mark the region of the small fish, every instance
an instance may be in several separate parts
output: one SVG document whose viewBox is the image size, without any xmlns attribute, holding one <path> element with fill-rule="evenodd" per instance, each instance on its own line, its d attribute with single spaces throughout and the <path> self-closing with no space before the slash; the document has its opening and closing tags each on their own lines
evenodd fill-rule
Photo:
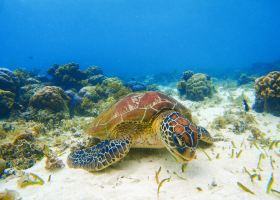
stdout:
<svg viewBox="0 0 280 200">
<path fill-rule="evenodd" d="M 159 171 L 156 171 L 155 179 L 157 184 L 159 184 L 159 175 L 161 171 L 161 165 L 158 170 Z"/>
<path fill-rule="evenodd" d="M 185 162 L 183 165 L 182 163 L 181 169 L 182 173 L 184 173 L 186 169 L 187 165 Z"/>
<path fill-rule="evenodd" d="M 237 184 L 240 188 L 246 192 L 250 193 L 251 194 L 255 195 L 255 193 L 253 192 L 245 186 L 239 182 L 237 182 Z"/>
<path fill-rule="evenodd" d="M 274 183 L 274 178 L 273 173 L 272 173 L 267 185 L 267 188 L 266 193 L 270 193 L 270 192 L 272 189 L 272 187 Z"/>
<path fill-rule="evenodd" d="M 249 105 L 248 105 L 246 100 L 244 98 L 243 100 L 243 104 L 245 112 L 248 112 L 250 109 Z"/>
<path fill-rule="evenodd" d="M 51 180 L 51 176 L 53 175 L 49 175 L 48 180 L 49 183 Z"/>
<path fill-rule="evenodd" d="M 266 157 L 262 152 L 259 156 L 258 165 L 257 164 L 257 169 L 262 170 L 261 167 L 262 159 L 265 159 Z"/>
<path fill-rule="evenodd" d="M 160 188 L 162 187 L 163 183 L 167 181 L 168 182 L 170 182 L 171 177 L 167 178 L 166 178 L 162 180 L 161 181 L 158 186 L 157 192 L 157 196 L 158 198 L 156 199 L 159 199 Z"/>
<path fill-rule="evenodd" d="M 179 173 L 173 172 L 173 174 L 177 176 L 179 178 L 183 180 L 187 180 L 186 179 L 178 174 Z"/>
<path fill-rule="evenodd" d="M 236 154 L 236 158 L 239 158 L 242 152 L 242 150 L 241 150 L 237 153 Z"/>
</svg>

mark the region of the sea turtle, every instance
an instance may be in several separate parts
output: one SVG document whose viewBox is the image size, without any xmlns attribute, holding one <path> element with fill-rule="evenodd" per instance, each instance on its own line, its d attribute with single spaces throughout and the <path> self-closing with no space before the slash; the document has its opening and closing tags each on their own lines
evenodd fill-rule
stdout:
<svg viewBox="0 0 280 200">
<path fill-rule="evenodd" d="M 174 99 L 159 92 L 152 91 L 143 93 L 133 93 L 125 97 L 116 103 L 107 110 L 99 115 L 93 122 L 86 132 L 96 138 L 102 139 L 99 143 L 94 146 L 79 150 L 70 153 L 67 160 L 68 165 L 73 168 L 82 168 L 89 171 L 99 171 L 117 162 L 126 156 L 131 148 L 167 148 L 174 157 L 180 162 L 184 163 L 191 160 L 195 157 L 195 153 L 199 140 L 211 144 L 215 141 L 206 129 L 195 125 L 192 121 L 192 117 L 190 111 L 180 103 Z"/>
</svg>

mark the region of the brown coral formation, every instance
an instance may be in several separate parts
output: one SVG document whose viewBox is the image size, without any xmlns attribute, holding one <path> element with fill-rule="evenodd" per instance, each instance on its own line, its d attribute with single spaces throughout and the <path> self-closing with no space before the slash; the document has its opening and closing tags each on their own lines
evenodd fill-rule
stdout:
<svg viewBox="0 0 280 200">
<path fill-rule="evenodd" d="M 198 73 L 194 74 L 190 71 L 187 71 L 183 73 L 183 78 L 177 84 L 177 88 L 179 92 L 180 96 L 181 96 L 187 99 L 195 101 L 199 101 L 204 100 L 205 97 L 210 97 L 214 94 L 215 90 L 215 89 L 212 82 L 210 77 L 207 75 L 202 73 Z"/>
<path fill-rule="evenodd" d="M 258 112 L 263 112 L 263 111 L 267 112 L 280 116 L 280 72 L 278 71 L 272 71 L 274 72 L 270 72 L 268 75 L 258 78 L 255 82 L 255 100 L 254 109 Z"/>
<path fill-rule="evenodd" d="M 0 158 L 4 159 L 9 167 L 13 167 L 19 169 L 26 169 L 31 167 L 39 160 L 44 156 L 43 149 L 37 144 L 35 139 L 33 138 L 31 134 L 23 134 L 16 137 L 16 139 L 12 142 L 14 143 L 7 143 L 0 145 Z"/>
<path fill-rule="evenodd" d="M 46 86 L 37 92 L 33 95 L 30 101 L 30 106 L 35 109 L 45 109 L 50 110 L 55 112 L 66 111 L 68 110 L 68 104 L 69 98 L 61 88 L 54 86 Z"/>
<path fill-rule="evenodd" d="M 62 119 L 68 118 L 70 117 L 69 108 L 70 99 L 68 95 L 59 87 L 53 86 L 46 86 L 40 90 L 35 93 L 30 100 L 29 104 L 30 106 L 30 110 L 29 117 L 27 118 L 38 121 L 45 123 L 45 122 L 49 122 L 50 120 L 55 121 L 59 121 Z"/>
</svg>

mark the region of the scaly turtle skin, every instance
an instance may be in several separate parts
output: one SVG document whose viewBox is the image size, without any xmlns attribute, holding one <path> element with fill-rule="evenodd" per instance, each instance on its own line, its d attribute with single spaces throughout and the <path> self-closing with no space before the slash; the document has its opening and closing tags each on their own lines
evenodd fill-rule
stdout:
<svg viewBox="0 0 280 200">
<path fill-rule="evenodd" d="M 99 171 L 120 160 L 125 157 L 131 148 L 167 148 L 178 161 L 184 163 L 193 159 L 195 155 L 196 148 L 199 140 L 212 144 L 215 139 L 211 137 L 207 130 L 201 127 L 195 125 L 192 121 L 192 117 L 190 111 L 174 99 L 158 92 L 148 92 L 144 93 L 134 93 L 125 97 L 97 117 L 88 129 L 86 133 L 103 140 L 95 146 L 80 150 L 70 153 L 67 161 L 69 166 L 75 168 L 82 168 L 89 171 Z"/>
</svg>

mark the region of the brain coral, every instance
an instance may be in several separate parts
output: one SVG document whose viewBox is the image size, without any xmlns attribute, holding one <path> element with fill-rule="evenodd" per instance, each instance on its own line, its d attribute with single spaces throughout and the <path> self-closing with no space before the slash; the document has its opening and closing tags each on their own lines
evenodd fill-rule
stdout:
<svg viewBox="0 0 280 200">
<path fill-rule="evenodd" d="M 254 106 L 253 106 L 256 111 L 261 112 L 265 111 L 279 116 L 280 114 L 280 72 L 278 71 L 272 71 L 274 72 L 270 72 L 268 75 L 258 78 L 255 82 L 255 102 Z"/>
</svg>

